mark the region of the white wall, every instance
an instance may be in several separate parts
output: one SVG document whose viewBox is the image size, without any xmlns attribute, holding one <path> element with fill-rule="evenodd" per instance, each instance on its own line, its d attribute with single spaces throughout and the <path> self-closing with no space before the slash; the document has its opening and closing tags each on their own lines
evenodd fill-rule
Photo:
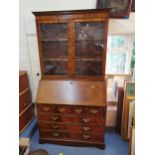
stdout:
<svg viewBox="0 0 155 155">
<path fill-rule="evenodd" d="M 22 70 L 27 70 L 30 78 L 31 90 L 32 90 L 33 100 L 34 102 L 36 96 L 38 84 L 40 77 L 39 75 L 39 77 L 35 74 L 40 73 L 40 70 L 38 50 L 36 32 L 35 19 L 33 14 L 31 13 L 34 11 L 46 11 L 63 10 L 90 9 L 94 9 L 96 6 L 96 0 L 60 0 L 62 1 L 56 0 L 20 0 L 20 27 L 19 31 L 20 35 L 19 50 L 19 68 Z M 109 33 L 134 33 L 134 14 L 131 14 L 129 20 L 121 20 L 111 19 L 109 23 Z"/>
<path fill-rule="evenodd" d="M 115 33 L 115 34 L 117 33 L 122 34 L 120 33 L 127 34 L 125 33 L 129 34 L 133 34 L 135 31 L 135 13 L 130 13 L 129 18 L 130 19 L 110 19 L 109 22 L 109 33 Z"/>
</svg>

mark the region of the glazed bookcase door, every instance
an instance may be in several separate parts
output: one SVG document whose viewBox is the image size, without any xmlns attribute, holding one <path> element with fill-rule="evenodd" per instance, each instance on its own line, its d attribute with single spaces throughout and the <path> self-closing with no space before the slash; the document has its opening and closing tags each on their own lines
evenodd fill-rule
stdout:
<svg viewBox="0 0 155 155">
<path fill-rule="evenodd" d="M 81 21 L 79 22 L 75 22 L 75 73 L 77 77 L 101 77 L 104 73 L 103 64 L 104 54 L 104 22 L 102 21 L 93 21 L 84 22 L 86 21 Z"/>
<path fill-rule="evenodd" d="M 64 76 L 68 75 L 68 34 L 68 27 L 67 23 L 40 23 L 40 31 L 41 37 L 40 35 L 41 43 L 41 47 L 42 55 L 41 59 L 42 65 L 42 71 L 43 75 L 48 76 Z"/>
</svg>

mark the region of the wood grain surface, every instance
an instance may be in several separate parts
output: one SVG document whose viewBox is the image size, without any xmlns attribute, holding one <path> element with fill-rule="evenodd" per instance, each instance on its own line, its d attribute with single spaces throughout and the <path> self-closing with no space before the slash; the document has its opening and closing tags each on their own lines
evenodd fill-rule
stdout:
<svg viewBox="0 0 155 155">
<path fill-rule="evenodd" d="M 36 103 L 49 104 L 57 104 L 78 105 L 97 106 L 106 106 L 106 86 L 105 82 L 100 81 L 93 81 L 95 82 L 89 81 L 72 81 L 52 80 L 41 80 L 39 84 L 38 92 L 37 96 Z"/>
</svg>

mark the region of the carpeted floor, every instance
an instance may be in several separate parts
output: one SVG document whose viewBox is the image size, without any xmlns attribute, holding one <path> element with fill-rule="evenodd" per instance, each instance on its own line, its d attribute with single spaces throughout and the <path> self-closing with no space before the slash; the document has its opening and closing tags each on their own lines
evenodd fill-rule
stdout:
<svg viewBox="0 0 155 155">
<path fill-rule="evenodd" d="M 49 152 L 49 155 L 58 155 L 58 153 L 62 152 L 63 154 L 64 155 L 128 155 L 128 142 L 126 142 L 122 141 L 119 135 L 112 129 L 108 129 L 106 133 L 105 140 L 106 146 L 105 150 L 99 149 L 100 148 L 90 147 L 77 147 L 65 146 L 50 144 L 39 144 L 38 141 L 39 136 L 38 134 L 38 130 L 31 139 L 30 152 L 37 149 L 44 149 Z"/>
</svg>

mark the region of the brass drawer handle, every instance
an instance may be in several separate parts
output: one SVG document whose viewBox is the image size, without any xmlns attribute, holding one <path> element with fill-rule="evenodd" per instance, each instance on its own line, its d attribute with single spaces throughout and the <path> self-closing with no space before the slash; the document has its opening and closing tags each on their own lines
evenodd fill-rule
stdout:
<svg viewBox="0 0 155 155">
<path fill-rule="evenodd" d="M 86 123 L 90 121 L 90 119 L 88 118 L 83 118 L 83 121 Z"/>
<path fill-rule="evenodd" d="M 90 129 L 90 127 L 82 127 L 84 131 L 89 131 Z"/>
<path fill-rule="evenodd" d="M 47 112 L 48 111 L 51 109 L 48 107 L 43 107 L 43 110 Z"/>
<path fill-rule="evenodd" d="M 86 140 L 90 138 L 90 135 L 82 135 L 82 137 Z"/>
<path fill-rule="evenodd" d="M 61 112 L 63 112 L 67 109 L 63 108 L 59 108 L 57 109 Z"/>
<path fill-rule="evenodd" d="M 59 133 L 53 133 L 51 134 L 55 137 L 57 137 L 61 134 Z"/>
<path fill-rule="evenodd" d="M 80 109 L 76 108 L 75 111 L 75 112 L 79 114 L 80 113 L 82 112 L 82 109 Z"/>
<path fill-rule="evenodd" d="M 91 109 L 91 113 L 94 114 L 95 114 L 99 111 L 95 109 Z"/>
<path fill-rule="evenodd" d="M 58 125 L 52 125 L 52 128 L 57 129 L 58 127 Z"/>
<path fill-rule="evenodd" d="M 52 116 L 52 120 L 55 121 L 60 117 L 57 116 Z"/>
</svg>

